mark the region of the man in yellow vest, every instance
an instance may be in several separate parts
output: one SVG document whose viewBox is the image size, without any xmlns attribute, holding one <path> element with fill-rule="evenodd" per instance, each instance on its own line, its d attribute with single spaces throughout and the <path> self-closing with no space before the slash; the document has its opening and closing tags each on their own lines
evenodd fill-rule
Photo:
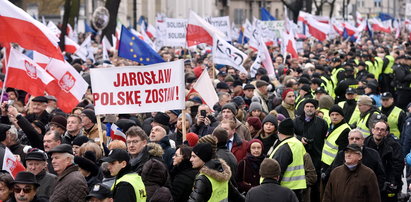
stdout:
<svg viewBox="0 0 411 202">
<path fill-rule="evenodd" d="M 375 106 L 373 106 L 372 98 L 366 95 L 361 95 L 363 96 L 360 96 L 357 103 L 359 111 L 360 111 L 360 118 L 355 126 L 363 133 L 364 137 L 368 137 L 370 134 L 370 128 L 372 120 L 372 116 L 374 116 L 380 114 L 378 110 Z"/>
<path fill-rule="evenodd" d="M 400 139 L 400 135 L 403 127 L 403 123 L 405 122 L 406 115 L 404 111 L 400 108 L 394 105 L 394 100 L 393 95 L 389 92 L 384 92 L 381 98 L 382 102 L 382 106 L 380 108 L 381 112 L 385 115 L 387 116 L 388 122 L 390 128 L 390 132 L 398 139 Z"/>
<path fill-rule="evenodd" d="M 344 118 L 346 122 L 350 125 L 355 125 L 360 117 L 360 112 L 357 106 L 357 102 L 356 100 L 357 94 L 356 89 L 350 87 L 346 89 L 345 96 L 346 100 L 344 101 L 339 102 L 338 105 L 339 106 L 343 109 L 344 114 Z"/>
<path fill-rule="evenodd" d="M 344 114 L 342 108 L 337 105 L 333 105 L 329 110 L 329 114 L 331 121 L 328 134 L 323 148 L 322 153 L 321 161 L 326 165 L 322 166 L 326 168 L 331 165 L 335 158 L 338 152 L 344 148 L 348 145 L 348 134 L 351 129 L 349 125 L 345 122 L 344 118 Z"/>
<path fill-rule="evenodd" d="M 132 171 L 130 163 L 129 164 L 130 159 L 129 155 L 126 150 L 120 149 L 114 149 L 109 153 L 108 157 L 103 158 L 102 160 L 109 163 L 108 165 L 108 169 L 111 175 L 116 177 L 115 181 L 111 189 L 113 193 L 113 197 L 114 201 L 131 202 L 142 201 L 146 201 L 146 192 L 144 184 L 140 175 Z"/>
<path fill-rule="evenodd" d="M 212 157 L 216 156 L 210 143 L 199 143 L 193 148 L 190 160 L 194 169 L 199 169 L 199 174 L 196 178 L 194 182 L 193 190 L 189 197 L 189 201 L 228 201 L 228 192 L 229 186 L 228 182 L 231 176 L 231 172 L 230 168 L 225 161 L 221 159 L 216 159 Z"/>
<path fill-rule="evenodd" d="M 294 136 L 294 125 L 292 120 L 288 118 L 282 121 L 279 126 L 278 131 L 278 137 L 281 142 L 274 150 L 269 157 L 278 161 L 280 165 L 281 169 L 281 174 L 280 185 L 289 188 L 295 192 L 298 198 L 301 202 L 302 196 L 302 191 L 307 188 L 304 166 L 304 155 L 306 151 L 303 144 Z"/>
</svg>

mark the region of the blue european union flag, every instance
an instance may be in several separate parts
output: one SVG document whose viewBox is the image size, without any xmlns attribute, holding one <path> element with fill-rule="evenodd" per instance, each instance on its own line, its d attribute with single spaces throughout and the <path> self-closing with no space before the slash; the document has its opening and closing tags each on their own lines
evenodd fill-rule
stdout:
<svg viewBox="0 0 411 202">
<path fill-rule="evenodd" d="M 120 38 L 118 54 L 121 57 L 141 63 L 145 65 L 153 64 L 163 62 L 165 62 L 162 57 L 145 42 L 138 37 L 132 34 L 126 27 L 122 26 L 121 34 Z"/>
<path fill-rule="evenodd" d="M 264 21 L 270 21 L 277 20 L 275 17 L 271 16 L 271 14 L 266 9 L 262 7 L 260 10 L 261 14 L 261 20 Z"/>
<path fill-rule="evenodd" d="M 378 18 L 382 19 L 380 20 L 383 21 L 396 19 L 390 15 L 389 14 L 380 12 L 378 16 Z"/>
</svg>

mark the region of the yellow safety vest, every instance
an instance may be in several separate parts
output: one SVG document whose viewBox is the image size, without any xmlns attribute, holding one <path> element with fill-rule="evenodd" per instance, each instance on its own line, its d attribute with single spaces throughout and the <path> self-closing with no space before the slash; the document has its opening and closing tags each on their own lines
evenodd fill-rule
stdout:
<svg viewBox="0 0 411 202">
<path fill-rule="evenodd" d="M 324 87 L 324 88 L 328 93 L 331 97 L 335 98 L 334 87 L 334 85 L 331 79 L 326 78 L 325 76 L 322 76 L 320 77 L 324 82 L 320 85 Z"/>
<path fill-rule="evenodd" d="M 223 182 L 218 181 L 211 177 L 203 173 L 200 173 L 200 175 L 203 175 L 207 177 L 211 184 L 212 188 L 212 195 L 211 195 L 209 200 L 207 201 L 214 202 L 227 201 L 228 197 L 228 181 L 221 181 Z"/>
<path fill-rule="evenodd" d="M 360 114 L 361 114 L 359 110 L 358 106 L 356 106 L 354 112 L 353 110 L 353 114 L 351 116 L 349 122 L 348 120 L 348 124 L 352 125 L 356 125 L 358 121 L 360 118 Z M 340 106 L 343 110 L 344 108 L 344 106 L 346 101 L 342 101 L 337 104 Z"/>
<path fill-rule="evenodd" d="M 120 178 L 116 180 L 111 189 L 113 192 L 115 188 L 120 182 L 127 182 L 131 184 L 133 186 L 136 198 L 138 202 L 142 201 L 142 202 L 146 201 L 146 197 L 147 197 L 144 183 L 143 182 L 141 176 L 136 173 L 128 173 L 130 174 L 126 174 Z"/>
<path fill-rule="evenodd" d="M 305 155 L 306 151 L 303 144 L 299 140 L 294 137 L 292 137 L 282 141 L 274 150 L 271 154 L 269 158 L 273 158 L 274 155 L 282 145 L 288 144 L 292 152 L 293 160 L 291 164 L 289 164 L 281 180 L 281 186 L 286 187 L 292 190 L 305 189 L 307 188 L 305 173 L 303 156 Z M 260 180 L 262 181 L 262 177 Z"/>
<path fill-rule="evenodd" d="M 383 73 L 385 74 L 389 74 L 393 73 L 393 69 L 392 68 L 395 62 L 395 58 L 394 57 L 390 55 L 386 55 L 385 57 L 389 60 L 389 62 L 387 66 L 384 70 Z"/>
<path fill-rule="evenodd" d="M 394 134 L 399 140 L 400 138 L 400 132 L 398 126 L 398 119 L 402 111 L 403 110 L 395 106 L 388 116 L 389 117 L 387 117 L 390 130 L 390 133 Z M 381 106 L 380 109 L 381 111 Z"/>
<path fill-rule="evenodd" d="M 383 59 L 382 59 L 379 57 L 375 57 L 374 67 L 375 71 L 375 72 L 372 73 L 375 75 L 375 79 L 378 80 L 379 80 L 379 76 L 382 72 L 383 64 Z"/>
<path fill-rule="evenodd" d="M 331 79 L 335 87 L 336 85 L 337 87 L 338 82 L 338 78 L 337 76 L 339 72 L 344 71 L 344 69 L 345 68 L 341 67 L 337 69 L 333 69 L 331 73 Z"/>
<path fill-rule="evenodd" d="M 329 116 L 329 110 L 324 108 L 321 108 L 319 111 L 323 112 L 324 116 L 323 114 L 323 118 L 327 123 L 329 126 L 331 122 L 331 120 Z"/>
<path fill-rule="evenodd" d="M 332 131 L 328 136 L 325 141 L 322 152 L 321 161 L 328 165 L 332 165 L 331 164 L 334 160 L 338 152 L 338 146 L 336 143 L 337 140 L 342 132 L 346 129 L 350 129 L 350 126 L 346 123 L 344 123 L 337 128 Z"/>
<path fill-rule="evenodd" d="M 304 101 L 307 99 L 303 97 L 299 97 L 298 96 L 297 101 L 295 105 L 295 109 L 297 110 L 298 109 L 300 104 L 304 102 Z"/>
<path fill-rule="evenodd" d="M 370 130 L 368 126 L 367 127 L 367 122 L 371 114 L 372 113 L 368 113 L 364 118 L 360 118 L 358 122 L 357 127 L 363 134 L 364 138 L 368 137 L 370 134 Z M 379 112 L 375 112 L 373 113 L 377 113 Z"/>
<path fill-rule="evenodd" d="M 375 72 L 374 64 L 370 61 L 365 61 L 366 66 L 367 64 L 366 70 L 370 73 L 374 74 L 375 76 L 374 72 Z"/>
</svg>

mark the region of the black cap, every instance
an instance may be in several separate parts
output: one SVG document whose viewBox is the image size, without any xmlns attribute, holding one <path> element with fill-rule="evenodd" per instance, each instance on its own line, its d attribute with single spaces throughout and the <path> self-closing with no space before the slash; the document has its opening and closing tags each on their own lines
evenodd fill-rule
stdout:
<svg viewBox="0 0 411 202">
<path fill-rule="evenodd" d="M 27 153 L 25 160 L 27 160 L 25 161 L 29 160 L 46 161 L 48 158 L 47 154 L 43 151 L 39 149 L 33 149 Z"/>
<path fill-rule="evenodd" d="M 22 171 L 18 173 L 15 179 L 12 183 L 13 184 L 32 184 L 36 186 L 37 187 L 41 185 L 37 182 L 36 177 L 33 173 L 25 171 Z"/>
<path fill-rule="evenodd" d="M 381 99 L 386 99 L 393 98 L 393 95 L 389 92 L 384 92 L 381 97 Z"/>
<path fill-rule="evenodd" d="M 254 89 L 255 89 L 255 86 L 251 84 L 246 84 L 243 88 L 243 90 Z"/>
<path fill-rule="evenodd" d="M 49 151 L 48 152 L 49 156 L 50 155 L 54 153 L 68 153 L 73 155 L 73 153 L 72 146 L 68 144 L 62 144 L 60 145 L 59 145 L 55 147 Z"/>
<path fill-rule="evenodd" d="M 355 89 L 354 89 L 350 87 L 346 89 L 346 94 L 355 94 L 356 93 Z"/>
<path fill-rule="evenodd" d="M 86 197 L 86 198 L 84 199 L 89 200 L 93 197 L 94 197 L 100 200 L 103 200 L 107 198 L 111 198 L 112 196 L 112 192 L 111 194 L 110 188 L 103 184 L 97 183 L 99 184 L 95 184 L 91 189 L 90 192 Z"/>
<path fill-rule="evenodd" d="M 167 126 L 169 125 L 169 123 L 170 117 L 166 114 L 162 112 L 159 112 L 154 116 L 153 121 L 154 122 Z"/>
<path fill-rule="evenodd" d="M 33 97 L 32 102 L 40 102 L 47 103 L 48 101 L 48 99 L 44 96 L 38 96 L 34 98 Z"/>
<path fill-rule="evenodd" d="M 303 102 L 303 106 L 305 106 L 305 104 L 309 103 L 313 104 L 315 108 L 317 108 L 319 104 L 317 100 L 310 98 L 308 99 L 307 99 Z"/>
<path fill-rule="evenodd" d="M 320 93 L 325 93 L 326 94 L 327 93 L 324 88 L 320 87 L 319 87 L 315 90 L 315 94 Z"/>
<path fill-rule="evenodd" d="M 332 58 L 331 62 L 341 62 L 341 59 L 337 57 L 333 57 L 335 58 Z"/>
<path fill-rule="evenodd" d="M 301 90 L 302 90 L 308 93 L 311 92 L 311 89 L 309 85 L 305 84 L 301 86 Z"/>
<path fill-rule="evenodd" d="M 345 151 L 349 150 L 357 152 L 360 152 L 361 154 L 361 147 L 359 145 L 355 144 L 351 144 L 347 146 L 344 150 Z"/>
<path fill-rule="evenodd" d="M 108 157 L 103 158 L 102 161 L 108 162 L 110 163 L 116 161 L 122 162 L 123 161 L 129 162 L 130 158 L 128 152 L 122 149 L 114 149 L 110 151 Z"/>
<path fill-rule="evenodd" d="M 11 125 L 5 124 L 0 123 L 0 141 L 4 141 L 5 140 L 7 136 L 6 137 L 6 133 L 11 127 Z"/>
<path fill-rule="evenodd" d="M 227 83 L 223 82 L 219 82 L 216 86 L 217 89 L 229 89 L 229 87 Z"/>
</svg>

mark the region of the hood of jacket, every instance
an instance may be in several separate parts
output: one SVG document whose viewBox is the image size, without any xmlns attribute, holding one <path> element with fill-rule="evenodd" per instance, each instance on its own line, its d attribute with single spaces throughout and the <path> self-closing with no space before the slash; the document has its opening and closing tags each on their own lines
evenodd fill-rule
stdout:
<svg viewBox="0 0 411 202">
<path fill-rule="evenodd" d="M 211 177 L 220 182 L 227 181 L 229 180 L 232 174 L 230 168 L 226 162 L 222 159 L 220 158 L 218 159 L 213 159 L 209 161 L 200 169 L 200 173 L 202 173 L 206 175 Z"/>
<path fill-rule="evenodd" d="M 163 153 L 164 155 L 164 151 L 161 146 L 162 145 L 160 145 L 156 143 L 149 143 L 146 145 L 148 152 L 148 154 L 152 156 L 158 157 L 162 157 Z"/>
</svg>

